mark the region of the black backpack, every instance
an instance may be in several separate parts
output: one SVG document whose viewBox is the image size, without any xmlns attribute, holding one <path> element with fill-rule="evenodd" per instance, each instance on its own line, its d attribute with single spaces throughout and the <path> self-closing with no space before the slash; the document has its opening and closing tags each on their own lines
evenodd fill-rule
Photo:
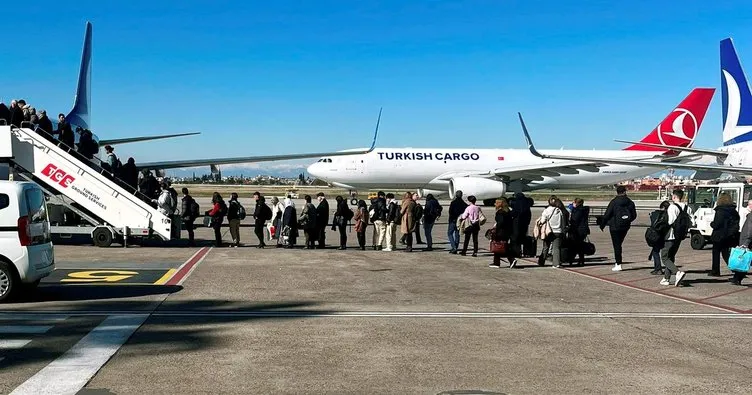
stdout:
<svg viewBox="0 0 752 395">
<path fill-rule="evenodd" d="M 344 212 L 344 216 L 343 216 L 346 221 L 350 221 L 354 216 L 354 213 L 352 209 L 348 207 Z"/>
<path fill-rule="evenodd" d="M 416 204 L 414 208 L 414 213 L 413 211 L 414 219 L 416 222 L 420 221 L 424 214 L 424 208 L 420 205 Z"/>
<path fill-rule="evenodd" d="M 648 246 L 653 247 L 657 246 L 664 239 L 665 235 L 665 231 L 664 229 L 667 224 L 667 215 L 665 211 L 661 210 L 657 210 L 651 213 L 651 220 L 654 215 L 658 216 L 655 221 L 651 221 L 651 224 L 646 230 L 645 235 L 645 239 Z"/>
<path fill-rule="evenodd" d="M 268 205 L 264 204 L 262 206 L 262 219 L 265 220 L 271 220 L 273 215 L 271 208 Z"/>
<path fill-rule="evenodd" d="M 622 205 L 618 205 L 614 207 L 613 223 L 613 227 L 617 229 L 628 229 L 631 225 L 632 220 L 630 211 L 628 207 Z"/>
<path fill-rule="evenodd" d="M 200 216 L 200 209 L 199 205 L 196 201 L 196 200 L 191 198 L 190 204 L 189 206 L 190 214 L 190 218 L 195 219 Z"/>
<path fill-rule="evenodd" d="M 674 236 L 675 240 L 682 240 L 686 238 L 692 225 L 692 219 L 689 215 L 687 211 L 688 206 L 685 206 L 683 210 L 678 204 L 674 203 L 677 208 L 679 208 L 680 212 L 673 224 Z"/>
</svg>

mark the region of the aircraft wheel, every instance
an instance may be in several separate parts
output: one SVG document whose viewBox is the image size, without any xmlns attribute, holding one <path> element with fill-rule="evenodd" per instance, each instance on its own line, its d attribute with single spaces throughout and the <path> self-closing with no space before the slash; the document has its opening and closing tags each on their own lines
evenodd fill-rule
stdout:
<svg viewBox="0 0 752 395">
<path fill-rule="evenodd" d="M 353 198 L 350 200 L 350 204 L 354 206 L 358 204 L 358 200 L 356 198 Z"/>
<path fill-rule="evenodd" d="M 701 250 L 705 247 L 706 243 L 705 238 L 702 234 L 698 233 L 696 233 L 692 235 L 690 239 L 690 243 L 691 247 L 695 250 Z"/>
<path fill-rule="evenodd" d="M 112 233 L 108 228 L 104 227 L 98 227 L 92 232 L 92 236 L 95 246 L 100 247 L 109 247 L 113 241 L 113 237 Z"/>
</svg>

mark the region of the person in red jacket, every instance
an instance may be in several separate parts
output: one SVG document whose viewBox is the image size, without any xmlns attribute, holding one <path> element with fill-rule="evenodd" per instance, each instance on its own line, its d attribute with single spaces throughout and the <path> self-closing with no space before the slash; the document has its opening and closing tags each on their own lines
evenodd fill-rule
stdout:
<svg viewBox="0 0 752 395">
<path fill-rule="evenodd" d="M 216 243 L 216 247 L 222 247 L 222 242 L 221 227 L 225 216 L 227 211 L 227 206 L 221 196 L 218 192 L 214 192 L 212 199 L 212 203 L 213 205 L 212 209 L 206 212 L 206 215 L 211 217 L 211 226 L 214 230 Z"/>
</svg>

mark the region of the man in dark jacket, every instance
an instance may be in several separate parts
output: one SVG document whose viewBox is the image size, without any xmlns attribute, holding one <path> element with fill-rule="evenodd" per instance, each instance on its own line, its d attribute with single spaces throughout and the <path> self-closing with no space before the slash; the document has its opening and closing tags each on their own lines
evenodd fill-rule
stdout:
<svg viewBox="0 0 752 395">
<path fill-rule="evenodd" d="M 59 114 L 58 128 L 55 134 L 57 134 L 59 140 L 69 148 L 75 148 L 75 137 L 72 129 L 69 123 L 65 120 L 65 114 Z"/>
<path fill-rule="evenodd" d="M 459 190 L 455 192 L 455 197 L 450 204 L 448 219 L 448 237 L 450 245 L 450 254 L 457 254 L 460 241 L 460 233 L 456 223 L 458 218 L 463 214 L 468 205 L 462 200 L 463 192 Z"/>
<path fill-rule="evenodd" d="M 736 209 L 736 202 L 729 198 L 721 199 L 719 194 L 719 199 L 717 205 L 714 210 L 715 212 L 714 218 L 710 225 L 713 230 L 710 239 L 712 243 L 712 267 L 709 276 L 714 277 L 720 277 L 720 261 L 721 255 L 728 264 L 731 248 L 736 247 L 740 239 L 740 216 Z"/>
<path fill-rule="evenodd" d="M 9 124 L 17 127 L 21 127 L 21 123 L 24 122 L 24 115 L 22 107 L 16 100 L 11 101 L 10 113 L 10 117 Z"/>
<path fill-rule="evenodd" d="M 432 251 L 432 230 L 436 221 L 441 214 L 442 208 L 438 201 L 431 193 L 426 196 L 426 201 L 423 216 L 423 223 L 427 246 L 426 251 Z"/>
<path fill-rule="evenodd" d="M 0 120 L 5 120 L 4 124 L 0 121 L 0 125 L 6 125 L 10 125 L 11 112 L 5 104 L 0 102 Z"/>
<path fill-rule="evenodd" d="M 51 120 L 49 119 L 45 110 L 41 110 L 40 113 L 38 122 L 37 127 L 37 131 L 45 138 L 51 141 L 54 141 L 54 138 L 52 137 L 54 130 Z"/>
<path fill-rule="evenodd" d="M 622 245 L 631 227 L 631 224 L 637 217 L 636 209 L 634 203 L 626 194 L 626 189 L 623 185 L 616 188 L 617 195 L 609 204 L 599 225 L 602 232 L 608 224 L 609 227 L 615 256 L 615 265 L 611 271 L 621 271 L 622 257 Z"/>
<path fill-rule="evenodd" d="M 185 227 L 188 233 L 189 239 L 189 246 L 195 246 L 194 233 L 194 223 L 196 219 L 195 214 L 192 209 L 194 199 L 190 196 L 188 188 L 182 188 L 182 193 L 183 195 L 181 207 L 181 216 Z"/>
<path fill-rule="evenodd" d="M 256 248 L 265 248 L 266 245 L 264 239 L 264 227 L 266 220 L 265 215 L 268 208 L 265 203 L 265 198 L 258 192 L 254 192 L 253 197 L 256 203 L 253 215 L 254 221 L 254 233 L 259 240 L 259 244 Z"/>
<path fill-rule="evenodd" d="M 384 245 L 386 234 L 386 220 L 388 209 L 384 191 L 379 191 L 376 198 L 372 200 L 369 210 L 370 220 L 373 225 L 373 250 L 381 250 Z"/>
<path fill-rule="evenodd" d="M 127 163 L 122 166 L 119 176 L 121 180 L 125 182 L 128 185 L 135 189 L 138 187 L 138 170 L 136 166 L 134 158 L 130 157 L 127 162 Z"/>
<path fill-rule="evenodd" d="M 327 228 L 329 224 L 329 205 L 327 201 L 323 192 L 319 192 L 317 195 L 319 202 L 318 206 L 316 208 L 316 222 L 318 229 L 318 249 L 325 249 L 325 240 Z"/>
<path fill-rule="evenodd" d="M 570 266 L 576 255 L 578 258 L 578 266 L 584 266 L 585 246 L 585 241 L 590 233 L 588 222 L 590 208 L 584 205 L 584 199 L 576 198 L 573 203 L 572 211 L 570 217 L 568 230 L 569 232 L 568 239 L 572 248 L 570 251 Z"/>
<path fill-rule="evenodd" d="M 523 250 L 522 246 L 523 246 L 527 238 L 532 216 L 530 199 L 525 196 L 522 192 L 516 192 L 511 204 L 512 229 L 509 244 L 514 258 L 518 258 L 522 256 Z M 516 265 L 516 261 L 512 262 Z"/>
</svg>

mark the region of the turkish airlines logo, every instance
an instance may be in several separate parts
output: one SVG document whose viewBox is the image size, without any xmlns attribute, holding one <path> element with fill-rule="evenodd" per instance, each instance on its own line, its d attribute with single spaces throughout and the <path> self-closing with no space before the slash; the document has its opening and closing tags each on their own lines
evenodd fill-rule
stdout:
<svg viewBox="0 0 752 395">
<path fill-rule="evenodd" d="M 696 137 L 699 127 L 696 117 L 691 111 L 683 108 L 676 108 L 667 118 L 665 121 L 658 126 L 658 137 L 662 145 L 687 147 L 692 145 Z"/>
<path fill-rule="evenodd" d="M 69 175 L 64 171 L 58 168 L 54 164 L 49 164 L 42 170 L 42 174 L 50 179 L 64 188 L 68 188 L 75 180 L 75 178 Z"/>
</svg>

